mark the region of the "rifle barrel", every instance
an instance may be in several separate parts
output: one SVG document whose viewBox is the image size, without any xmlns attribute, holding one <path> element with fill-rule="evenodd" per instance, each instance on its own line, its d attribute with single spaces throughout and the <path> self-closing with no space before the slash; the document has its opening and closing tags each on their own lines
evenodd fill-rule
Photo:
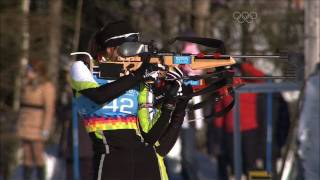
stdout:
<svg viewBox="0 0 320 180">
<path fill-rule="evenodd" d="M 249 79 L 295 79 L 298 77 L 292 76 L 233 76 L 233 78 Z M 214 76 L 211 78 L 220 78 L 222 77 Z"/>
<path fill-rule="evenodd" d="M 283 57 L 284 56 L 276 55 L 219 55 L 219 57 L 224 58 L 229 58 L 230 56 L 234 58 L 271 58 L 278 59 L 278 58 L 282 59 Z M 212 55 L 203 55 L 206 57 L 212 57 Z"/>
<path fill-rule="evenodd" d="M 260 58 L 277 59 L 288 59 L 288 56 L 286 55 L 229 55 L 221 54 L 217 56 L 220 58 L 230 58 L 230 56 L 234 58 Z M 182 55 L 182 54 L 178 54 L 170 52 L 168 53 L 158 53 L 158 55 L 163 56 L 167 56 Z M 216 56 L 212 54 L 204 54 L 203 57 L 205 57 L 210 58 Z M 185 55 L 190 55 L 197 56 L 197 54 L 183 54 Z"/>
<path fill-rule="evenodd" d="M 294 76 L 271 76 L 267 77 L 269 76 L 263 77 L 257 77 L 251 76 L 253 77 L 247 76 L 234 76 L 237 77 L 244 79 L 296 79 L 296 77 Z"/>
<path fill-rule="evenodd" d="M 250 79 L 295 79 L 298 77 L 294 76 L 232 76 L 232 78 Z M 201 78 L 201 76 L 195 76 L 191 78 L 186 76 L 186 77 L 181 78 L 184 80 L 189 80 L 189 79 L 193 80 L 197 80 L 205 78 L 212 78 L 214 79 L 219 78 L 223 78 L 220 76 L 208 76 Z"/>
<path fill-rule="evenodd" d="M 231 55 L 232 57 L 237 58 L 279 58 L 282 56 L 276 55 Z"/>
</svg>

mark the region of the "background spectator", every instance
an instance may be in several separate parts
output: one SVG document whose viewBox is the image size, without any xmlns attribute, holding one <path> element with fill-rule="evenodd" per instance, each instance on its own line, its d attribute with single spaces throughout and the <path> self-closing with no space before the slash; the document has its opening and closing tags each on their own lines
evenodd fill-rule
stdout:
<svg viewBox="0 0 320 180">
<path fill-rule="evenodd" d="M 21 140 L 22 144 L 24 158 L 23 159 L 24 180 L 30 180 L 33 166 L 35 166 L 37 171 L 37 176 L 39 180 L 44 180 L 45 176 L 44 148 L 44 144 L 48 139 L 53 122 L 55 109 L 55 87 L 48 79 L 43 61 L 37 60 L 32 60 L 28 66 L 22 91 L 21 102 L 21 107 L 17 126 L 18 134 Z"/>
</svg>

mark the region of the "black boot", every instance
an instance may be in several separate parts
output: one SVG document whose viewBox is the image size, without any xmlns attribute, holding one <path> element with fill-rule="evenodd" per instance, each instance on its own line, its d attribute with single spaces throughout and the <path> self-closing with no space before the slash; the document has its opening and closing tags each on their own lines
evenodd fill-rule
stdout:
<svg viewBox="0 0 320 180">
<path fill-rule="evenodd" d="M 43 166 L 38 166 L 36 167 L 37 175 L 38 180 L 45 180 L 45 167 Z"/>
<path fill-rule="evenodd" d="M 24 164 L 23 169 L 23 176 L 24 180 L 30 180 L 31 179 L 32 171 L 32 167 L 30 166 L 25 166 Z"/>
</svg>

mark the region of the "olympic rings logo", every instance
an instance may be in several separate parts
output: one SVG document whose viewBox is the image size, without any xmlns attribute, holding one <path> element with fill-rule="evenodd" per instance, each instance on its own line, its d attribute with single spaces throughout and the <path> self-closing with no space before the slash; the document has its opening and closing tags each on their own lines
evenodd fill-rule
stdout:
<svg viewBox="0 0 320 180">
<path fill-rule="evenodd" d="M 255 21 L 255 18 L 256 20 L 258 16 L 257 12 L 253 11 L 249 12 L 247 11 L 243 11 L 241 12 L 237 11 L 233 13 L 233 19 L 242 24 L 243 23 L 251 23 Z"/>
</svg>

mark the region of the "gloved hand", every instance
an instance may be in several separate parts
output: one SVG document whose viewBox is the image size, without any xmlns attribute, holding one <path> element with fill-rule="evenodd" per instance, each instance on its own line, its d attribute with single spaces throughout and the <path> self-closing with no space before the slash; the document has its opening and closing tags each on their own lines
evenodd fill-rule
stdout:
<svg viewBox="0 0 320 180">
<path fill-rule="evenodd" d="M 183 122 L 183 121 L 188 103 L 189 101 L 192 97 L 191 96 L 193 92 L 191 85 L 188 85 L 182 84 L 182 91 L 181 96 L 177 96 L 173 97 L 171 96 L 177 94 L 178 88 L 179 87 L 177 83 L 174 83 L 170 89 L 167 94 L 168 97 L 167 98 L 164 102 L 164 107 L 165 105 L 166 109 L 169 109 L 174 112 L 173 113 L 174 118 L 173 119 Z"/>
<path fill-rule="evenodd" d="M 183 124 L 185 114 L 186 114 L 188 103 L 191 98 L 191 95 L 193 92 L 191 85 L 184 85 L 183 83 L 182 88 L 182 93 L 183 95 L 178 97 L 178 98 L 176 102 L 175 108 L 172 115 L 172 121 L 176 121 L 173 123 L 178 124 L 175 126 L 181 127 L 182 122 Z"/>
<path fill-rule="evenodd" d="M 183 73 L 178 67 L 173 67 L 169 69 L 170 70 L 166 73 L 166 77 L 165 79 L 167 84 L 166 87 L 166 91 L 165 95 L 164 106 L 169 106 L 171 105 L 173 111 L 178 98 L 179 97 L 183 95 L 182 89 L 183 83 L 182 81 Z"/>
<path fill-rule="evenodd" d="M 165 86 L 166 91 L 164 97 L 164 99 L 162 107 L 168 110 L 172 111 L 176 108 L 175 107 L 177 100 L 177 94 L 180 87 L 180 85 L 175 81 L 171 81 L 173 82 L 167 82 L 166 87 Z"/>
<path fill-rule="evenodd" d="M 187 85 L 183 84 L 182 87 L 182 95 L 178 97 L 178 99 L 176 105 L 175 111 L 178 113 L 179 112 L 183 112 L 185 111 L 189 101 L 192 97 L 193 90 L 191 85 Z"/>
<path fill-rule="evenodd" d="M 143 62 L 141 66 L 135 71 L 132 73 L 136 76 L 143 79 L 145 81 L 155 81 L 158 77 L 160 73 L 161 70 L 165 70 L 165 68 L 163 65 L 159 64 L 151 64 L 150 61 L 151 58 L 150 55 L 146 55 L 141 57 Z"/>
<path fill-rule="evenodd" d="M 178 88 L 175 96 L 181 96 L 182 94 L 183 76 L 183 72 L 177 67 L 174 67 L 170 68 L 168 72 L 166 74 L 166 81 L 173 82 L 178 86 Z"/>
<path fill-rule="evenodd" d="M 179 95 L 179 99 L 188 101 L 192 98 L 191 96 L 193 92 L 192 86 L 191 85 L 187 85 L 183 84 L 182 87 L 182 92 L 180 97 Z"/>
</svg>

